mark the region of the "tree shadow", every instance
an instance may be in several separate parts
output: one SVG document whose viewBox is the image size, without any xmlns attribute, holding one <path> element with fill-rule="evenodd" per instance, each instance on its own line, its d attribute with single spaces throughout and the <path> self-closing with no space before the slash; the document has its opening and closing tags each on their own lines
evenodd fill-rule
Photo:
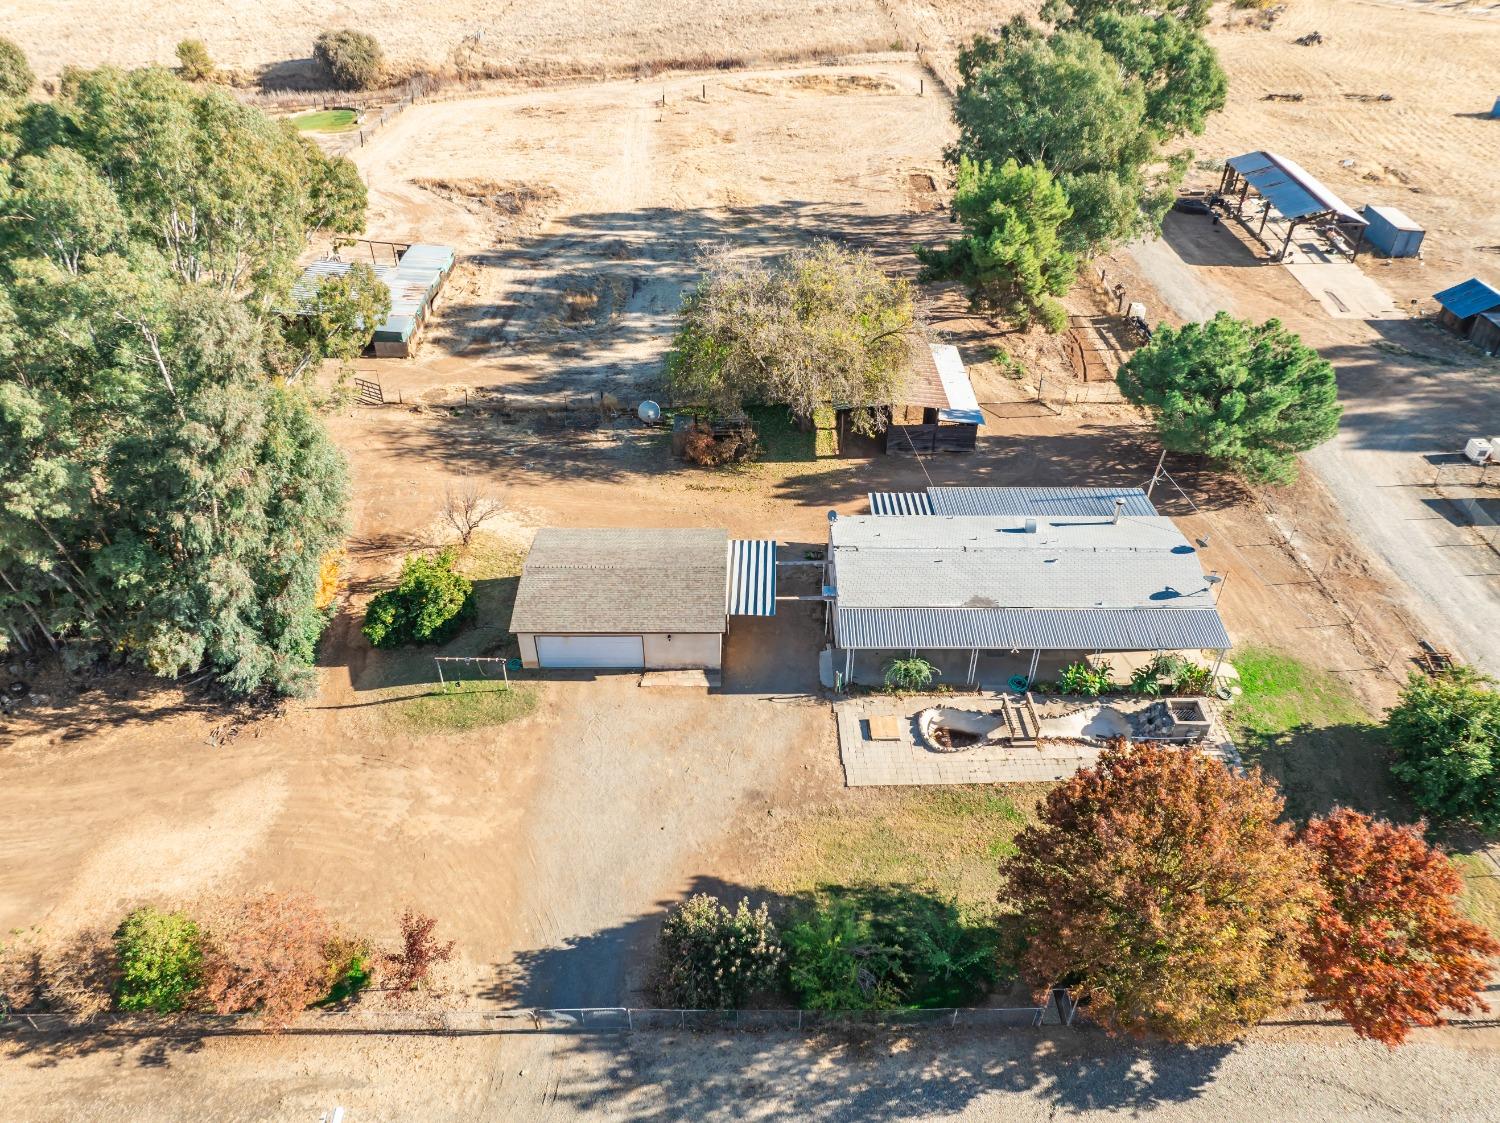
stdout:
<svg viewBox="0 0 1500 1123">
<path fill-rule="evenodd" d="M 1329 813 L 1334 807 L 1349 807 L 1396 822 L 1413 822 L 1415 814 L 1388 774 L 1393 752 L 1377 724 L 1343 723 L 1320 727 L 1305 724 L 1279 734 L 1237 732 L 1235 741 L 1246 764 L 1257 766 L 1277 782 L 1286 800 L 1286 814 L 1297 823 Z"/>
<path fill-rule="evenodd" d="M 556 1096 L 578 1110 L 600 1110 L 632 1094 L 633 1118 L 649 1122 L 718 1116 L 753 1097 L 758 1118 L 785 1120 L 836 1117 L 875 1121 L 926 1118 L 962 1111 L 977 1098 L 999 1091 L 1028 1096 L 1065 1110 L 1143 1110 L 1164 1104 L 1189 1102 L 1203 1093 L 1234 1046 L 1191 1048 L 1113 1038 L 1089 1028 L 949 1029 L 937 1024 L 883 1027 L 850 1023 L 802 1033 L 772 1032 L 619 1033 L 564 1030 L 555 1053 L 557 1060 L 577 1059 L 596 1078 L 561 1085 Z M 485 999 L 541 1009 L 652 1004 L 646 972 L 630 973 L 624 957 L 649 957 L 666 909 L 679 902 L 667 899 L 654 912 L 549 947 L 522 951 L 498 968 Z M 683 895 L 707 891 L 732 905 L 742 899 L 769 906 L 782 921 L 809 901 L 807 894 L 775 894 L 699 876 Z M 917 906 L 951 910 L 951 904 L 909 887 L 861 887 L 833 889 L 858 899 L 862 908 L 898 912 Z M 643 1084 L 653 1091 L 648 1100 L 638 1098 Z"/>
</svg>

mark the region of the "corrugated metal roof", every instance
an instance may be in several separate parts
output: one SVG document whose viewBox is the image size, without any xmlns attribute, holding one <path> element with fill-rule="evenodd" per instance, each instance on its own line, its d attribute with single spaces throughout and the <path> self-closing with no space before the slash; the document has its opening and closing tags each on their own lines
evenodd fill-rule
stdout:
<svg viewBox="0 0 1500 1123">
<path fill-rule="evenodd" d="M 1167 517 L 1125 517 L 1117 524 L 1106 518 L 1071 516 L 1044 518 L 1004 517 L 905 517 L 857 516 L 839 519 L 830 525 L 834 581 L 840 608 L 1089 609 L 1196 607 L 1212 605 L 1212 596 L 1196 552 Z"/>
<path fill-rule="evenodd" d="M 839 648 L 856 650 L 1031 649 L 1081 651 L 1222 650 L 1232 645 L 1216 610 L 1210 607 L 1190 609 L 1120 609 L 1104 610 L 1048 609 L 847 608 L 840 605 L 835 612 L 835 638 Z"/>
<path fill-rule="evenodd" d="M 711 633 L 724 632 L 729 550 L 727 531 L 707 529 L 541 529 L 537 534 L 522 570 L 510 626 L 512 632 L 543 633 Z"/>
<path fill-rule="evenodd" d="M 399 264 L 406 266 L 436 268 L 446 274 L 455 264 L 455 251 L 451 246 L 436 244 L 419 243 L 411 245 L 401 256 Z"/>
<path fill-rule="evenodd" d="M 1295 162 L 1274 152 L 1257 150 L 1230 159 L 1226 162 L 1284 217 L 1290 219 L 1305 217 L 1329 211 L 1337 213 L 1343 221 L 1364 225 L 1367 221 L 1318 180 Z"/>
<path fill-rule="evenodd" d="M 1462 319 L 1500 307 L 1500 293 L 1486 283 L 1476 278 L 1472 278 L 1435 294 L 1434 299 L 1452 314 Z"/>
<path fill-rule="evenodd" d="M 927 493 L 919 492 L 870 492 L 868 496 L 871 514 L 878 516 L 909 515 L 930 515 L 934 513 Z"/>
<path fill-rule="evenodd" d="M 926 408 L 945 409 L 950 404 L 936 360 L 933 346 L 917 333 L 909 336 L 910 363 L 908 384 L 902 396 L 902 404 Z"/>
<path fill-rule="evenodd" d="M 408 338 L 416 321 L 424 314 L 430 299 L 441 281 L 441 272 L 434 267 L 396 265 L 375 266 L 376 276 L 386 284 L 390 293 L 391 305 L 387 319 L 376 329 L 379 335 Z M 355 263 L 333 259 L 311 262 L 291 288 L 291 311 L 308 312 L 317 309 L 319 288 L 327 277 L 346 275 Z"/>
<path fill-rule="evenodd" d="M 776 614 L 776 544 L 774 540 L 731 540 L 729 542 L 729 560 L 727 590 L 727 613 L 732 616 L 771 616 Z"/>
<path fill-rule="evenodd" d="M 1140 488 L 974 487 L 930 487 L 928 491 L 930 513 L 942 515 L 985 516 L 1113 516 L 1116 498 L 1126 500 L 1121 513 L 1126 516 L 1156 517 L 1157 511 Z"/>
</svg>

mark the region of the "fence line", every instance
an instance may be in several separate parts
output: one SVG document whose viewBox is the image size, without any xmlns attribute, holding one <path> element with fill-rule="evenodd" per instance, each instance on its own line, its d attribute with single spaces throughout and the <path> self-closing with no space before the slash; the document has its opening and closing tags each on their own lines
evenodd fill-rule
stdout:
<svg viewBox="0 0 1500 1123">
<path fill-rule="evenodd" d="M 109 1012 L 81 1022 L 65 1014 L 41 1011 L 10 1011 L 0 1015 L 0 1033 L 25 1032 L 64 1034 L 96 1033 L 186 1038 L 196 1035 L 308 1035 L 362 1032 L 450 1034 L 559 1033 L 828 1031 L 861 1027 L 880 1029 L 1036 1029 L 1048 1025 L 1071 1028 L 1077 1008 L 1066 991 L 1057 987 L 1043 1006 L 828 1012 L 792 1009 L 744 1010 L 712 1010 L 618 1007 L 514 1009 L 500 1011 L 446 1010 L 326 1011 L 306 1014 L 283 1032 L 256 1027 L 252 1015 L 199 1015 L 165 1018 Z"/>
</svg>

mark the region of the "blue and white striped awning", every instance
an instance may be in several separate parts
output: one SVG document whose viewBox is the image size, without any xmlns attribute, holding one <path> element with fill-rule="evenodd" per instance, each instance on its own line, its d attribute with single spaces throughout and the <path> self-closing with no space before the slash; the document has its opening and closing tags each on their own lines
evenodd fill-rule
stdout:
<svg viewBox="0 0 1500 1123">
<path fill-rule="evenodd" d="M 776 544 L 774 540 L 739 540 L 731 539 L 728 544 L 729 557 L 726 612 L 732 616 L 773 616 L 776 611 Z"/>
<path fill-rule="evenodd" d="M 870 492 L 868 496 L 871 515 L 883 516 L 933 515 L 934 511 L 928 495 L 924 492 Z"/>
</svg>

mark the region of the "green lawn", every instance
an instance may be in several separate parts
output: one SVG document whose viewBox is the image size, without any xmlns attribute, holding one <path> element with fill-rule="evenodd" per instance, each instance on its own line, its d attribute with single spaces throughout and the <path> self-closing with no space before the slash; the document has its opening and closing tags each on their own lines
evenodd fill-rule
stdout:
<svg viewBox="0 0 1500 1123">
<path fill-rule="evenodd" d="M 1230 722 L 1243 756 L 1281 784 L 1291 816 L 1301 819 L 1325 812 L 1340 804 L 1405 822 L 1410 816 L 1388 778 L 1388 754 L 1377 720 L 1339 679 L 1278 649 L 1251 646 L 1235 650 L 1231 655 L 1243 692 L 1233 705 Z"/>
<path fill-rule="evenodd" d="M 299 114 L 291 118 L 291 123 L 300 131 L 337 132 L 347 131 L 356 127 L 356 112 L 350 109 L 330 109 Z"/>
<path fill-rule="evenodd" d="M 507 686 L 502 682 L 467 680 L 436 688 L 423 686 L 415 693 L 402 693 L 383 707 L 382 713 L 386 721 L 402 732 L 412 735 L 460 733 L 503 724 L 527 716 L 537 707 L 538 691 L 534 684 L 522 682 Z"/>
<path fill-rule="evenodd" d="M 1450 856 L 1464 877 L 1464 890 L 1460 901 L 1471 919 L 1487 928 L 1495 936 L 1500 937 L 1500 876 L 1489 862 L 1478 854 L 1455 854 Z"/>
<path fill-rule="evenodd" d="M 798 896 L 826 886 L 907 886 L 955 901 L 962 911 L 989 918 L 1000 911 L 996 896 L 1001 887 L 997 863 L 1013 851 L 1013 838 L 1030 820 L 1048 785 L 960 786 L 852 790 L 836 801 L 795 812 L 785 826 L 778 822 L 776 845 L 764 848 L 763 883 L 778 893 Z"/>
</svg>

